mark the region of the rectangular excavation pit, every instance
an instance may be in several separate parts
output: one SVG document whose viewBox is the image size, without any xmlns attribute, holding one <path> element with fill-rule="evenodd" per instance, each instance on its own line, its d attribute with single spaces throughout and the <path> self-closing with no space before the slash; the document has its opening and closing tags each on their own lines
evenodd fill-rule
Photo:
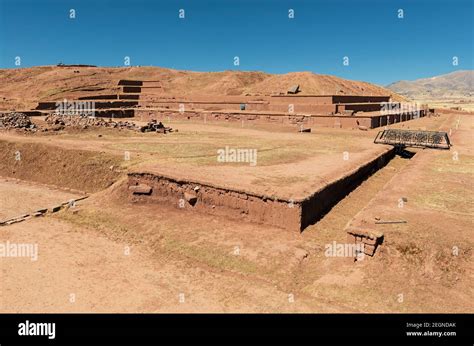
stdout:
<svg viewBox="0 0 474 346">
<path fill-rule="evenodd" d="M 237 189 L 230 189 L 187 179 L 174 178 L 154 172 L 136 172 L 128 173 L 127 192 L 128 199 L 134 203 L 156 203 L 175 207 L 186 212 L 190 210 L 207 214 L 231 218 L 247 222 L 262 224 L 281 228 L 292 231 L 302 231 L 308 226 L 319 220 L 330 208 L 336 204 L 370 175 L 387 164 L 396 152 L 392 149 L 388 149 L 368 162 L 352 170 L 339 179 L 329 183 L 305 198 L 294 200 L 280 196 L 270 196 Z M 146 190 L 148 193 L 136 193 L 137 190 Z"/>
<path fill-rule="evenodd" d="M 197 182 L 187 181 L 150 173 L 129 173 L 127 189 L 129 199 L 133 202 L 159 203 L 176 207 L 184 212 L 191 210 L 207 214 L 232 218 L 244 221 L 269 225 L 292 230 L 300 230 L 301 214 L 301 203 L 251 193 L 208 185 Z M 136 194 L 135 186 L 147 186 L 151 188 L 151 195 Z"/>
<path fill-rule="evenodd" d="M 395 150 L 392 148 L 377 157 L 345 174 L 342 178 L 331 182 L 313 194 L 302 201 L 302 209 L 301 230 L 314 223 L 327 213 L 330 209 L 358 186 L 363 181 L 369 177 L 378 170 L 384 167 L 395 155 Z"/>
</svg>

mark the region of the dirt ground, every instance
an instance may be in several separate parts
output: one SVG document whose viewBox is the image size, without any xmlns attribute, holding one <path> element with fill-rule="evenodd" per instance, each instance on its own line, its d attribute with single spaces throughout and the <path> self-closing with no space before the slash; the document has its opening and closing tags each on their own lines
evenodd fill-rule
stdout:
<svg viewBox="0 0 474 346">
<path fill-rule="evenodd" d="M 0 220 L 15 217 L 21 214 L 30 213 L 42 208 L 49 208 L 53 206 L 79 197 L 79 195 L 77 194 L 50 188 L 33 183 L 23 182 L 5 178 L 0 178 L 0 189 L 1 193 L 0 198 L 0 203 L 1 207 L 0 212 Z"/>
<path fill-rule="evenodd" d="M 282 155 L 268 155 L 266 175 L 255 186 L 270 186 L 284 181 L 274 167 L 298 167 L 294 172 L 317 165 L 316 157 L 325 164 L 307 174 L 308 179 L 318 175 L 318 169 L 331 167 L 331 162 L 342 162 L 339 153 L 351 145 L 359 156 L 358 148 L 383 148 L 370 143 L 376 132 L 321 129 L 321 133 L 299 134 L 282 131 L 277 133 L 261 128 L 244 129 L 238 136 L 231 137 L 231 125 L 170 124 L 180 129 L 179 137 L 138 137 L 125 133 L 102 132 L 100 138 L 95 131 L 53 136 L 24 136 L 11 133 L 1 134 L 2 145 L 51 145 L 61 150 L 82 150 L 89 153 L 84 160 L 95 162 L 94 155 L 107 155 L 107 165 L 88 165 L 86 178 L 81 178 L 81 170 L 72 178 L 66 169 L 56 180 L 57 185 L 67 184 L 76 186 L 87 183 L 94 174 L 103 177 L 90 184 L 91 197 L 66 211 L 0 228 L 0 242 L 38 244 L 38 259 L 11 257 L 0 258 L 0 311 L 5 312 L 297 312 L 473 312 L 472 233 L 473 210 L 472 177 L 474 160 L 472 142 L 473 119 L 471 115 L 445 114 L 439 117 L 417 119 L 408 123 L 411 128 L 451 130 L 453 146 L 450 151 L 419 150 L 412 159 L 396 158 L 365 181 L 334 207 L 324 218 L 301 233 L 182 211 L 170 207 L 154 205 L 133 205 L 121 199 L 118 192 L 124 172 L 138 165 L 167 163 L 192 170 L 200 166 L 213 167 L 204 154 L 215 149 L 209 142 L 226 143 L 226 138 L 238 145 L 251 141 L 262 147 L 278 148 L 282 143 L 294 150 Z M 345 226 L 349 223 L 368 222 L 373 226 L 374 217 L 407 220 L 407 224 L 379 227 L 386 237 L 375 257 L 354 263 L 351 259 L 325 256 L 325 246 L 334 242 L 346 242 Z M 43 204 L 64 197 L 51 188 L 30 186 L 2 181 L 0 188 L 3 197 L 0 209 L 22 213 L 25 197 L 33 204 Z M 28 178 L 45 183 L 54 183 L 54 178 L 43 178 L 46 172 L 29 172 Z M 129 162 L 123 162 L 120 157 L 127 148 L 135 154 Z M 309 148 L 309 156 L 299 153 L 298 146 Z M 408 199 L 402 209 L 397 206 L 400 197 Z M 184 143 L 182 149 L 175 146 L 178 139 Z M 32 192 L 19 195 L 20 188 Z M 177 155 L 176 150 L 184 150 L 186 155 Z M 332 138 L 330 144 L 318 140 Z M 26 174 L 20 167 L 17 174 Z M 53 166 L 56 160 L 46 161 Z M 10 166 L 1 168 L 9 172 Z"/>
<path fill-rule="evenodd" d="M 101 177 L 114 178 L 113 172 L 106 172 L 110 165 L 116 168 L 129 169 L 140 172 L 149 171 L 186 179 L 192 179 L 219 186 L 294 199 L 303 197 L 370 160 L 387 151 L 388 147 L 372 145 L 375 131 L 341 130 L 326 128 L 315 128 L 312 133 L 298 134 L 296 126 L 279 129 L 252 124 L 228 123 L 224 126 L 214 123 L 172 121 L 169 125 L 180 131 L 166 135 L 142 134 L 130 131 L 94 130 L 81 133 L 71 132 L 57 134 L 19 135 L 14 133 L 2 134 L 0 146 L 10 150 L 2 150 L 2 160 L 14 160 L 16 150 L 24 153 L 25 158 L 32 157 L 31 167 L 23 170 L 18 166 L 14 175 L 26 180 L 31 178 L 30 172 L 38 167 L 50 167 L 42 162 L 48 155 L 42 154 L 48 150 L 46 145 L 55 147 L 51 152 L 57 156 L 50 161 L 68 165 L 76 160 L 77 155 L 83 156 L 80 160 L 91 166 L 98 162 L 90 171 L 95 173 L 83 181 L 69 182 L 76 188 L 82 185 L 95 192 L 95 185 L 101 188 L 106 187 L 112 181 Z M 247 149 L 256 150 L 254 166 L 250 162 L 218 162 L 218 151 L 228 149 Z M 99 182 L 90 187 L 91 179 L 103 179 L 103 185 Z M 11 175 L 13 172 L 2 172 L 0 167 L 1 175 Z M 69 174 L 77 177 L 79 172 Z M 67 172 L 63 167 L 58 167 L 62 171 Z M 127 152 L 129 160 L 124 160 Z M 66 175 L 60 179 L 66 180 Z"/>
<path fill-rule="evenodd" d="M 448 110 L 458 109 L 473 113 L 474 109 L 474 103 L 472 98 L 460 98 L 458 99 L 442 99 L 444 100 L 436 99 L 419 99 L 415 101 L 424 104 L 429 104 L 430 107 L 440 108 L 444 108 Z"/>
</svg>

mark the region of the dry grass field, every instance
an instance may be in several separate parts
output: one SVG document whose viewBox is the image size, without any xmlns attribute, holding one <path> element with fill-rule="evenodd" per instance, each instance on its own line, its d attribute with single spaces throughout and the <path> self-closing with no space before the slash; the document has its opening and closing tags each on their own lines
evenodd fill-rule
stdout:
<svg viewBox="0 0 474 346">
<path fill-rule="evenodd" d="M 37 262 L 27 258 L 6 258 L 1 261 L 0 311 L 5 312 L 473 312 L 472 230 L 473 118 L 466 114 L 443 114 L 438 117 L 417 119 L 406 124 L 412 129 L 451 130 L 453 146 L 450 151 L 418 150 L 412 159 L 396 156 L 385 166 L 369 177 L 337 204 L 318 222 L 306 228 L 302 233 L 151 203 L 131 203 L 123 194 L 126 172 L 153 169 L 172 175 L 187 176 L 239 189 L 292 196 L 309 192 L 389 149 L 371 142 L 378 129 L 366 131 L 320 128 L 304 134 L 282 127 L 207 124 L 187 122 L 172 122 L 168 124 L 179 131 L 164 135 L 102 129 L 24 135 L 9 131 L 1 133 L 1 176 L 18 178 L 26 182 L 1 180 L 1 214 L 4 218 L 31 211 L 31 206 L 48 208 L 75 195 L 63 189 L 71 188 L 87 192 L 90 196 L 72 208 L 1 228 L 0 242 L 37 243 L 39 251 Z M 351 258 L 327 257 L 327 244 L 346 242 L 346 224 L 372 224 L 376 218 L 407 220 L 406 224 L 376 225 L 386 237 L 374 256 L 354 263 Z M 258 163 L 254 168 L 247 163 L 218 164 L 215 150 L 227 146 L 258 148 Z M 14 161 L 16 151 L 23 153 L 21 163 Z M 398 205 L 401 196 L 407 200 L 402 209 Z M 343 160 L 343 151 L 349 152 L 349 160 Z M 125 160 L 124 151 L 130 152 L 130 160 Z"/>
</svg>

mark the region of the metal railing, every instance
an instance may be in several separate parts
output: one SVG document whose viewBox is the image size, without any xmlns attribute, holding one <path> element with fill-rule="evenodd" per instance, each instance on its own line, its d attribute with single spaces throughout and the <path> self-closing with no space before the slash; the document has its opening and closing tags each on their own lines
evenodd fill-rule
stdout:
<svg viewBox="0 0 474 346">
<path fill-rule="evenodd" d="M 410 130 L 392 129 L 388 129 L 379 132 L 374 140 L 374 143 L 379 144 L 386 144 L 398 147 L 419 147 L 424 148 L 445 149 L 449 150 L 451 145 L 447 132 L 435 131 L 424 131 Z"/>
</svg>

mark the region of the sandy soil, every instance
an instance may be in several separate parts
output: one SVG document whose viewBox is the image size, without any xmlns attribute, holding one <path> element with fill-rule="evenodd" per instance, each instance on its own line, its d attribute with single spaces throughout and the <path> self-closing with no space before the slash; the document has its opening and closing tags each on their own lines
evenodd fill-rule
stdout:
<svg viewBox="0 0 474 346">
<path fill-rule="evenodd" d="M 314 312 L 473 312 L 472 241 L 471 233 L 473 216 L 472 203 L 472 117 L 463 114 L 456 130 L 458 114 L 412 121 L 412 126 L 428 129 L 451 128 L 454 146 L 449 152 L 421 150 L 410 160 L 397 158 L 363 183 L 338 204 L 318 223 L 307 228 L 302 234 L 210 216 L 182 212 L 176 209 L 153 205 L 132 205 L 116 196 L 118 183 L 80 203 L 74 213 L 70 210 L 2 228 L 0 242 L 38 243 L 39 253 L 37 262 L 26 258 L 0 258 L 1 279 L 0 300 L 1 311 L 48 312 L 58 311 L 129 312 L 221 311 L 282 312 L 289 311 Z M 346 242 L 345 225 L 352 220 L 372 222 L 375 216 L 386 218 L 405 218 L 409 224 L 380 228 L 386 235 L 384 244 L 377 250 L 375 257 L 354 263 L 348 258 L 326 257 L 325 246 L 334 242 Z M 99 142 L 102 151 L 104 141 L 91 133 L 85 133 L 75 139 L 58 137 L 53 144 L 72 148 L 78 144 L 87 151 Z M 48 141 L 48 137 L 21 137 L 25 142 Z M 409 199 L 404 208 L 397 208 L 399 196 Z M 458 247 L 460 255 L 452 256 L 453 245 Z M 452 154 L 456 151 L 460 159 L 453 163 Z M 19 136 L 8 135 L 8 140 L 19 140 Z M 272 134 L 274 139 L 285 134 Z M 106 146 L 110 153 L 117 149 Z M 36 203 L 34 193 L 30 203 Z M 22 207 L 18 198 L 17 207 Z"/>
<path fill-rule="evenodd" d="M 19 215 L 33 212 L 41 208 L 48 208 L 70 200 L 79 197 L 79 195 L 67 192 L 49 188 L 32 183 L 13 181 L 12 179 L 0 178 L 0 220 L 15 217 Z"/>
<path fill-rule="evenodd" d="M 337 179 L 387 151 L 390 147 L 371 144 L 378 130 L 364 131 L 342 129 L 318 128 L 311 133 L 297 133 L 294 127 L 290 133 L 288 128 L 278 129 L 261 126 L 243 127 L 239 124 L 229 124 L 224 125 L 205 123 L 173 122 L 169 124 L 180 132 L 159 136 L 152 134 L 138 134 L 131 131 L 88 131 L 84 133 L 70 133 L 34 136 L 24 136 L 13 133 L 4 133 L 1 138 L 9 142 L 38 143 L 70 150 L 84 150 L 114 155 L 116 162 L 107 157 L 97 161 L 104 161 L 105 169 L 112 165 L 140 172 L 148 171 L 170 176 L 199 181 L 224 188 L 236 189 L 289 199 L 301 199 L 313 193 L 329 182 Z M 256 150 L 256 166 L 248 162 L 218 162 L 218 151 L 228 149 L 247 149 Z M 74 161 L 74 154 L 56 150 L 65 162 Z M 420 118 L 417 128 L 426 128 L 425 123 Z M 125 160 L 125 152 L 129 153 L 130 161 Z M 438 117 L 431 122 L 439 122 Z M 413 123 L 407 126 L 416 127 Z"/>
<path fill-rule="evenodd" d="M 221 269 L 202 263 L 196 262 L 184 255 L 176 255 L 171 251 L 158 251 L 150 254 L 150 250 L 136 241 L 127 242 L 111 240 L 110 229 L 103 229 L 108 238 L 94 230 L 71 223 L 47 217 L 11 226 L 0 235 L 0 242 L 37 244 L 39 250 L 38 261 L 32 261 L 28 258 L 2 258 L 0 264 L 2 276 L 0 307 L 2 312 L 142 312 L 149 312 L 282 311 L 341 311 L 326 302 L 301 296 L 294 300 L 289 299 L 291 293 L 286 292 L 265 278 Z M 227 256 L 232 260 L 239 262 L 231 251 Z"/>
</svg>

